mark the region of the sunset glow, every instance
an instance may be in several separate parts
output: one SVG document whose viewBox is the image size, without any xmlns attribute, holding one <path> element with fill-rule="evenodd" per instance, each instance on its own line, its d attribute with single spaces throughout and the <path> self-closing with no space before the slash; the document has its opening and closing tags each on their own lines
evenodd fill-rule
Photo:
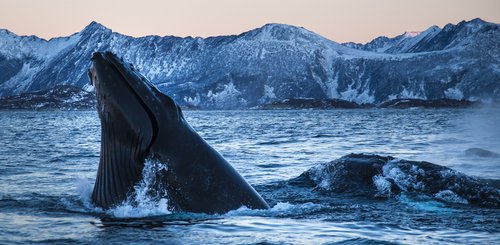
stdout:
<svg viewBox="0 0 500 245">
<path fill-rule="evenodd" d="M 202 37 L 220 35 L 237 34 L 270 23 L 282 23 L 304 27 L 328 38 L 340 42 L 354 41 L 366 42 L 380 35 L 393 36 L 409 31 L 422 31 L 433 25 L 443 26 L 448 23 L 454 23 L 475 18 L 481 18 L 490 22 L 500 23 L 500 0 L 479 0 L 475 1 L 453 0 L 432 1 L 426 0 L 409 2 L 392 0 L 374 1 L 340 1 L 318 0 L 305 1 L 289 0 L 285 1 L 271 0 L 256 0 L 252 1 L 228 0 L 207 1 L 203 0 L 170 1 L 150 0 L 141 1 L 117 0 L 100 1 L 96 0 L 81 1 L 69 0 L 0 0 L 0 27 L 22 35 L 35 35 L 45 38 L 69 35 L 80 30 L 94 20 L 118 32 L 133 36 L 155 35 L 196 36 Z"/>
</svg>

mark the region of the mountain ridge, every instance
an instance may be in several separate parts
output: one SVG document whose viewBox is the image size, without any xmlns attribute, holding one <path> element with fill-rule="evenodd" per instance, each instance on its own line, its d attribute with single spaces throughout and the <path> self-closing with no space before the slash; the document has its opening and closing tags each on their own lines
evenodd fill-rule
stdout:
<svg viewBox="0 0 500 245">
<path fill-rule="evenodd" d="M 483 100 L 498 99 L 500 95 L 499 25 L 476 19 L 455 24 L 449 24 L 440 29 L 433 26 L 413 37 L 401 35 L 393 38 L 379 37 L 381 44 L 340 44 L 301 27 L 272 23 L 236 35 L 218 36 L 203 38 L 148 35 L 136 38 L 118 33 L 94 21 L 80 31 L 69 36 L 46 40 L 32 36 L 19 36 L 5 29 L 0 31 L 0 97 L 49 88 L 59 85 L 72 85 L 91 91 L 86 72 L 90 64 L 90 56 L 93 52 L 109 50 L 116 53 L 135 66 L 163 92 L 171 96 L 182 105 L 191 105 L 202 108 L 245 108 L 290 98 L 342 99 L 359 103 L 378 103 L 399 98 L 434 99 L 448 98 L 455 99 Z"/>
</svg>

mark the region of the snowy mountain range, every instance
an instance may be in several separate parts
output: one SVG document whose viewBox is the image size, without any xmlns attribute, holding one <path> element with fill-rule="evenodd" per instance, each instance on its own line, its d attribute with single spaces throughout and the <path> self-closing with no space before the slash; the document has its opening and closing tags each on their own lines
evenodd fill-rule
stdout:
<svg viewBox="0 0 500 245">
<path fill-rule="evenodd" d="M 201 38 L 165 36 L 148 36 L 136 38 L 117 33 L 94 21 L 81 31 L 70 36 L 46 40 L 33 36 L 19 36 L 5 29 L 0 29 L 0 96 L 8 96 L 51 88 L 62 85 L 71 85 L 87 90 L 92 90 L 86 74 L 92 52 L 110 50 L 134 65 L 163 92 L 171 96 L 181 105 L 203 108 L 247 108 L 291 98 L 341 99 L 359 103 L 377 103 L 400 98 L 435 99 L 500 100 L 500 25 L 476 19 L 447 25 L 443 29 L 433 26 L 422 32 L 406 33 L 393 38 L 379 37 L 366 44 L 345 43 L 341 44 L 334 42 L 303 28 L 281 24 L 270 24 L 238 35 Z"/>
</svg>

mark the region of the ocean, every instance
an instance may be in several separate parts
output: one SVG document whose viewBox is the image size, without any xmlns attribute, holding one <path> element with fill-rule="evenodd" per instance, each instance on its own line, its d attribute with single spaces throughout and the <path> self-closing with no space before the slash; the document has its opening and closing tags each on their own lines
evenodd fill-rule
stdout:
<svg viewBox="0 0 500 245">
<path fill-rule="evenodd" d="M 145 195 L 137 196 L 135 204 L 124 203 L 110 210 L 102 210 L 92 205 L 90 198 L 99 162 L 100 140 L 100 122 L 96 111 L 0 111 L 0 244 L 30 243 L 53 244 L 119 244 L 123 243 L 146 244 L 429 244 L 497 244 L 500 239 L 499 185 L 500 173 L 500 108 L 489 107 L 469 109 L 367 109 L 345 110 L 282 110 L 184 111 L 185 118 L 202 137 L 225 157 L 271 206 L 270 210 L 252 210 L 244 207 L 224 214 L 206 214 L 173 212 L 169 209 L 168 197 L 159 199 Z M 399 175 L 392 183 L 399 186 L 400 191 L 381 194 L 380 184 L 375 177 L 361 182 L 370 192 L 312 183 L 302 183 L 301 177 L 311 169 L 315 169 L 316 178 L 332 180 L 331 171 L 317 172 L 318 167 L 351 153 L 373 154 L 414 161 L 426 161 L 452 169 L 454 174 L 467 176 L 473 179 L 489 179 L 484 184 L 496 191 L 492 204 L 477 205 L 448 190 L 439 190 L 439 195 L 423 191 L 425 187 L 409 189 L 400 184 L 413 181 L 409 175 Z M 155 169 L 154 164 L 147 160 L 144 176 Z M 359 177 L 356 172 L 351 172 L 352 182 Z M 144 183 L 136 188 L 147 188 L 147 177 Z"/>
</svg>

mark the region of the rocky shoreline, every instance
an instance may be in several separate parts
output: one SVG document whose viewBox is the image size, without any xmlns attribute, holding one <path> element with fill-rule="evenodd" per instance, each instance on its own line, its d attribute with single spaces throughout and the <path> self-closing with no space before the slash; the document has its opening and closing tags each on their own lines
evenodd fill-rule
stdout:
<svg viewBox="0 0 500 245">
<path fill-rule="evenodd" d="M 28 93 L 22 93 L 18 95 L 14 95 L 0 98 L 0 110 L 78 110 L 91 109 L 95 108 L 96 103 L 95 96 L 92 92 L 85 91 L 77 87 L 69 85 L 60 85 L 51 89 Z"/>
<path fill-rule="evenodd" d="M 408 99 L 397 99 L 384 102 L 380 104 L 373 104 L 369 103 L 359 104 L 355 102 L 339 99 L 320 99 L 298 98 L 290 98 L 250 108 L 260 110 L 288 110 L 311 109 L 357 109 L 380 108 L 395 108 L 399 109 L 416 108 L 467 108 L 480 105 L 482 103 L 465 100 L 442 99 L 436 100 Z M 94 93 L 86 91 L 74 86 L 68 85 L 60 85 L 48 90 L 39 91 L 31 93 L 26 93 L 0 98 L 0 110 L 76 110 L 95 109 L 96 102 Z M 184 106 L 183 109 L 190 110 L 197 110 L 198 108 L 191 106 Z"/>
<path fill-rule="evenodd" d="M 278 109 L 355 109 L 378 108 L 395 108 L 399 109 L 416 108 L 467 108 L 480 105 L 482 103 L 473 101 L 463 100 L 444 99 L 434 100 L 412 99 L 397 99 L 384 102 L 380 104 L 375 104 L 369 103 L 359 104 L 354 102 L 338 99 L 286 99 L 284 100 L 278 101 L 256 107 L 255 109 L 269 110 Z"/>
</svg>

